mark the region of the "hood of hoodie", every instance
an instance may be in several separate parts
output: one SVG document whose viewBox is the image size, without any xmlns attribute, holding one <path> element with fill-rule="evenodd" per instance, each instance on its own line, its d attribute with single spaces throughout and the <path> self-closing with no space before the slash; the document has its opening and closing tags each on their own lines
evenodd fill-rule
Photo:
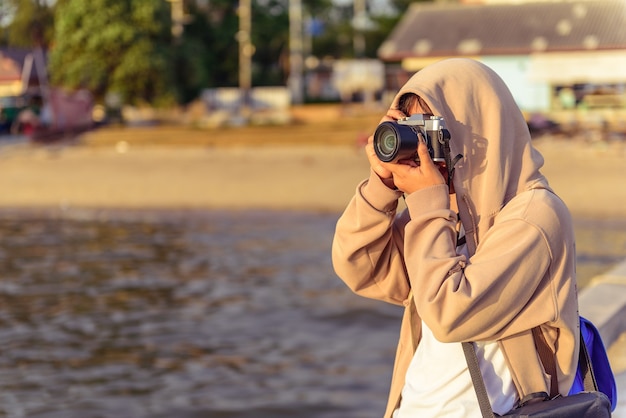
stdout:
<svg viewBox="0 0 626 418">
<path fill-rule="evenodd" d="M 530 134 L 526 122 L 511 93 L 501 78 L 487 66 L 471 59 L 456 58 L 441 61 L 431 65 L 416 73 L 399 91 L 392 103 L 392 108 L 397 108 L 399 99 L 404 93 L 412 92 L 423 98 L 435 115 L 443 117 L 450 136 L 451 159 L 461 153 L 463 157 L 456 165 L 453 179 L 461 221 L 465 230 L 470 254 L 474 253 L 480 240 L 492 225 L 495 217 L 510 200 L 521 192 L 536 188 L 549 188 L 547 181 L 540 172 L 544 160 L 540 153 L 532 146 Z"/>
</svg>

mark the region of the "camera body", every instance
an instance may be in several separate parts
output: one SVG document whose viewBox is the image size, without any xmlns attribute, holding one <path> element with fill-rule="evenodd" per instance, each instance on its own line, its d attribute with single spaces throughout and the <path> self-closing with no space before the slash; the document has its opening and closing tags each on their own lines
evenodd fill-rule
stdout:
<svg viewBox="0 0 626 418">
<path fill-rule="evenodd" d="M 450 139 L 449 131 L 445 127 L 445 123 L 443 117 L 421 114 L 415 114 L 393 122 L 389 121 L 382 122 L 377 128 L 374 134 L 373 143 L 377 157 L 384 162 L 396 162 L 400 160 L 414 160 L 419 166 L 420 162 L 417 152 L 417 147 L 421 136 L 428 147 L 429 154 L 434 162 L 449 163 L 449 148 L 448 144 Z"/>
</svg>

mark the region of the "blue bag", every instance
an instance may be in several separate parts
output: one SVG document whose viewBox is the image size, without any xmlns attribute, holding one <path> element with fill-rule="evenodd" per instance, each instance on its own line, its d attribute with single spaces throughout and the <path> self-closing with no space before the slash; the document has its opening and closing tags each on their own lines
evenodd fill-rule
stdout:
<svg viewBox="0 0 626 418">
<path fill-rule="evenodd" d="M 590 321 L 583 317 L 580 317 L 580 329 L 581 335 L 587 349 L 588 354 L 591 361 L 592 369 L 599 391 L 607 395 L 611 403 L 611 411 L 615 410 L 617 403 L 617 391 L 615 379 L 609 362 L 605 348 L 598 330 Z M 583 372 L 579 365 L 573 385 L 569 393 L 570 395 L 585 391 Z"/>
</svg>

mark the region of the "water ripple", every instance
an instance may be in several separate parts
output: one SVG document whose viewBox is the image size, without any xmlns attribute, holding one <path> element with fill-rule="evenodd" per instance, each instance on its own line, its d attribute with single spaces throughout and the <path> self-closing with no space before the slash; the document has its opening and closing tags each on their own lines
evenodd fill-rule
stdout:
<svg viewBox="0 0 626 418">
<path fill-rule="evenodd" d="M 381 416 L 384 408 L 398 333 L 400 308 L 354 296 L 334 275 L 328 255 L 337 214 L 253 212 L 210 212 L 193 215 L 82 216 L 77 217 L 6 215 L 0 217 L 0 417 L 131 417 L 203 417 L 232 418 L 297 416 L 306 418 L 363 417 Z M 626 255 L 625 225 L 579 224 L 581 270 L 606 268 L 615 260 Z"/>
</svg>

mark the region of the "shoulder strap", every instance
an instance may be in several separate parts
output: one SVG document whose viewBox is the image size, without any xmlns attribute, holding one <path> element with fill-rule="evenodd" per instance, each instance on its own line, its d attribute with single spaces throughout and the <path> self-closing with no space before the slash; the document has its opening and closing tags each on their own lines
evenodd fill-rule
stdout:
<svg viewBox="0 0 626 418">
<path fill-rule="evenodd" d="M 591 359 L 585 343 L 582 333 L 580 335 L 579 367 L 583 375 L 584 387 L 586 391 L 598 391 L 599 389 L 594 371 L 592 365 Z"/>
<path fill-rule="evenodd" d="M 547 344 L 544 336 L 538 326 L 532 330 L 536 342 L 538 353 L 547 373 L 551 375 L 551 389 L 550 397 L 553 398 L 559 394 L 558 387 L 558 380 L 556 374 L 556 368 L 554 358 L 554 354 Z M 580 339 L 578 366 L 583 377 L 584 385 L 586 391 L 597 391 L 598 387 L 591 361 L 582 333 L 579 333 Z"/>
<path fill-rule="evenodd" d="M 463 342 L 462 345 L 475 391 L 478 399 L 479 405 L 483 418 L 495 418 L 486 390 L 476 354 L 475 347 L 473 342 Z M 556 376 L 554 356 L 547 344 L 539 327 L 533 329 L 533 334 L 537 343 L 538 353 L 546 371 L 552 376 L 551 381 L 551 398 L 558 395 L 558 381 Z M 579 365 L 584 377 L 585 390 L 590 391 L 597 391 L 597 383 L 592 368 L 591 361 L 581 332 L 580 335 Z M 557 394 L 552 395 L 553 391 Z"/>
<path fill-rule="evenodd" d="M 537 352 L 546 372 L 551 378 L 549 399 L 556 397 L 559 393 L 558 386 L 558 381 L 554 357 L 554 354 L 548 345 L 542 332 L 539 327 L 536 327 L 531 330 L 533 335 Z"/>
<path fill-rule="evenodd" d="M 480 369 L 475 349 L 474 342 L 462 342 L 463 351 L 466 359 L 473 384 L 478 400 L 481 413 L 483 418 L 495 418 L 487 393 L 483 378 Z"/>
</svg>

